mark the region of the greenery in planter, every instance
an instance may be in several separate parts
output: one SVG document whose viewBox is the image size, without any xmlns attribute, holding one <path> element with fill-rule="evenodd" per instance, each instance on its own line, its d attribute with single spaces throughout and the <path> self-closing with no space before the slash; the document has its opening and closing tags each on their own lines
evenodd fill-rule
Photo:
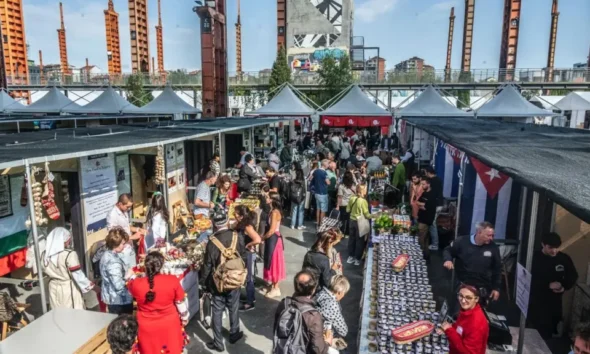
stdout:
<svg viewBox="0 0 590 354">
<path fill-rule="evenodd" d="M 418 232 L 418 226 L 416 225 L 410 227 L 409 231 L 411 235 L 416 235 Z"/>
<path fill-rule="evenodd" d="M 393 235 L 395 235 L 399 234 L 401 229 L 401 225 L 397 224 L 393 225 L 393 226 L 391 230 L 393 231 L 391 231 Z"/>
</svg>

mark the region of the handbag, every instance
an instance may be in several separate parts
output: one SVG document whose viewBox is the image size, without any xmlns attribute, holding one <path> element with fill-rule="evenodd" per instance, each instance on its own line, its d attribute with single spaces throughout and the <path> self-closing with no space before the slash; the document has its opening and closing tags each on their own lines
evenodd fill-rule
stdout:
<svg viewBox="0 0 590 354">
<path fill-rule="evenodd" d="M 306 192 L 305 201 L 305 209 L 309 209 L 310 208 L 311 200 L 311 192 L 309 191 Z"/>
<path fill-rule="evenodd" d="M 362 237 L 369 234 L 370 232 L 370 225 L 369 221 L 365 218 L 364 214 L 362 214 L 356 219 L 357 223 L 359 232 L 359 236 Z M 361 197 L 357 197 L 351 208 L 351 212 L 354 206 L 358 201 Z"/>
</svg>

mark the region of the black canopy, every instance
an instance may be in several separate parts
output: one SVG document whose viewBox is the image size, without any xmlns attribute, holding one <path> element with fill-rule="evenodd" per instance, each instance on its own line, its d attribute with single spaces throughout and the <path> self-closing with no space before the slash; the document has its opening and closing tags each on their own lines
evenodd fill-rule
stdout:
<svg viewBox="0 0 590 354">
<path fill-rule="evenodd" d="M 590 131 L 579 129 L 561 128 L 542 125 L 521 124 L 482 120 L 464 119 L 444 119 L 429 118 L 413 119 L 405 119 L 411 124 L 431 134 L 463 151 L 469 155 L 475 157 L 487 165 L 508 175 L 524 185 L 540 192 L 546 192 L 548 197 L 584 221 L 590 224 Z"/>
</svg>

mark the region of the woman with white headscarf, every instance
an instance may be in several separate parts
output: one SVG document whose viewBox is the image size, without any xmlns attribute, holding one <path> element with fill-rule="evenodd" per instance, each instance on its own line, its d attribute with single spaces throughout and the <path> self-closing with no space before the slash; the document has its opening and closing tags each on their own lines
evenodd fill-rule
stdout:
<svg viewBox="0 0 590 354">
<path fill-rule="evenodd" d="M 64 228 L 56 228 L 48 235 L 46 243 L 46 250 L 43 254 L 44 272 L 50 277 L 49 286 L 49 295 L 51 308 L 54 309 L 60 307 L 79 309 L 84 309 L 85 307 L 82 294 L 94 289 L 94 283 L 91 282 L 82 271 L 78 256 L 76 252 L 68 248 L 71 243 L 71 233 Z"/>
</svg>

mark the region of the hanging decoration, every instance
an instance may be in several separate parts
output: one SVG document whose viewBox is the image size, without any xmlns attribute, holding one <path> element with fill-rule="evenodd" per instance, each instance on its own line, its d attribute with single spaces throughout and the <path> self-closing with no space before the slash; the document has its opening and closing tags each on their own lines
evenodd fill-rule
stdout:
<svg viewBox="0 0 590 354">
<path fill-rule="evenodd" d="M 158 185 L 162 185 L 166 182 L 165 175 L 165 167 L 164 154 L 164 150 L 163 146 L 158 146 L 157 148 L 157 152 L 155 168 L 155 183 Z"/>
<path fill-rule="evenodd" d="M 31 183 L 32 192 L 33 196 L 33 201 L 30 201 L 34 204 L 35 215 L 34 215 L 37 226 L 41 226 L 48 223 L 48 219 L 43 217 L 43 209 L 42 200 L 43 186 L 41 182 L 37 182 L 35 176 L 37 176 L 39 172 L 39 168 L 33 167 L 32 166 L 31 181 L 28 182 Z"/>
<path fill-rule="evenodd" d="M 42 196 L 42 204 L 48 216 L 53 220 L 58 220 L 61 214 L 55 202 L 55 192 L 53 184 L 54 178 L 53 174 L 49 171 L 49 164 L 50 163 L 46 162 L 45 167 L 44 188 Z"/>
</svg>

